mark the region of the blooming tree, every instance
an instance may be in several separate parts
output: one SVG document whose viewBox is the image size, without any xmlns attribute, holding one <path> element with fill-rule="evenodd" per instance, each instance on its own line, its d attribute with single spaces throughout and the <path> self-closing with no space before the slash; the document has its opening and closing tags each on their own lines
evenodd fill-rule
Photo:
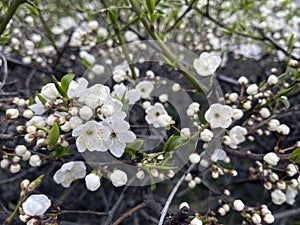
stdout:
<svg viewBox="0 0 300 225">
<path fill-rule="evenodd" d="M 32 224 L 61 224 L 68 214 L 76 214 L 71 218 L 79 224 L 90 223 L 95 219 L 98 224 L 157 224 L 161 225 L 186 224 L 196 225 L 211 224 L 295 224 L 297 219 L 291 218 L 299 213 L 298 206 L 300 148 L 299 129 L 299 17 L 299 6 L 292 1 L 208 1 L 152 1 L 83 1 L 49 2 L 16 0 L 0 3 L 0 60 L 1 78 L 0 88 L 1 106 L 0 163 L 1 205 L 5 213 L 3 222 L 9 224 L 21 223 Z"/>
</svg>

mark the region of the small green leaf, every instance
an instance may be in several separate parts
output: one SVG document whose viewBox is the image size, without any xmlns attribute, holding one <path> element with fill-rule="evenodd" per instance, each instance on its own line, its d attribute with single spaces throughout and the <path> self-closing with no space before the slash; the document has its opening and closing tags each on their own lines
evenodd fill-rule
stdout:
<svg viewBox="0 0 300 225">
<path fill-rule="evenodd" d="M 176 135 L 172 135 L 167 141 L 163 149 L 163 152 L 168 152 L 173 151 L 180 147 L 185 145 L 189 142 L 189 138 Z"/>
<path fill-rule="evenodd" d="M 29 191 L 33 191 L 39 184 L 40 186 L 40 184 L 42 181 L 44 177 L 44 174 L 41 175 L 33 181 L 31 182 L 28 188 Z"/>
<path fill-rule="evenodd" d="M 286 109 L 287 107 L 287 110 L 290 106 L 290 103 L 287 97 L 286 96 L 282 96 L 281 95 L 280 100 L 284 105 Z"/>
<path fill-rule="evenodd" d="M 155 0 L 144 0 L 146 1 L 146 5 L 148 10 L 150 13 L 151 14 L 153 14 L 155 6 Z"/>
<path fill-rule="evenodd" d="M 54 123 L 49 133 L 48 140 L 48 146 L 47 146 L 50 150 L 54 148 L 57 144 L 58 138 L 59 140 L 60 132 L 59 125 L 56 123 Z"/>
<path fill-rule="evenodd" d="M 44 106 L 47 102 L 47 100 L 42 96 L 38 93 L 36 93 L 36 95 L 39 99 Z"/>
<path fill-rule="evenodd" d="M 108 11 L 108 17 L 110 21 L 111 21 L 114 26 L 117 26 L 118 20 L 118 10 L 116 6 L 111 6 L 107 9 Z"/>
<path fill-rule="evenodd" d="M 295 89 L 296 85 L 293 85 L 288 88 L 283 90 L 282 90 L 277 93 L 275 97 L 278 98 L 282 96 L 286 95 L 290 93 Z"/>
<path fill-rule="evenodd" d="M 74 79 L 75 75 L 76 74 L 66 74 L 66 75 L 62 77 L 61 82 L 61 86 L 64 90 L 66 93 L 67 93 L 69 86 L 72 80 Z"/>
<path fill-rule="evenodd" d="M 57 89 L 61 96 L 66 97 L 67 95 L 67 93 L 62 87 L 59 83 L 54 75 L 52 75 L 52 79 L 54 84 L 55 84 L 56 89 Z"/>
<path fill-rule="evenodd" d="M 70 155 L 74 153 L 73 152 L 72 149 L 67 148 L 59 146 L 56 146 L 55 149 L 55 151 L 52 151 L 50 154 L 50 156 L 55 157 L 61 157 L 66 155 Z"/>
<path fill-rule="evenodd" d="M 35 101 L 33 97 L 31 95 L 29 98 L 29 103 L 28 104 L 29 106 L 33 104 L 34 104 Z"/>
<path fill-rule="evenodd" d="M 144 142 L 144 139 L 142 138 L 136 138 L 134 142 L 130 143 L 127 144 L 126 147 L 127 148 L 134 150 L 140 150 Z"/>
<path fill-rule="evenodd" d="M 300 163 L 300 147 L 296 149 L 290 154 L 289 159 L 293 161 L 298 163 L 299 161 Z"/>
<path fill-rule="evenodd" d="M 287 43 L 288 51 L 289 52 L 293 51 L 292 50 L 294 38 L 294 34 L 292 34 L 289 38 Z"/>
<path fill-rule="evenodd" d="M 125 155 L 130 155 L 131 156 L 131 160 L 134 160 L 136 157 L 135 150 L 128 148 L 126 148 L 124 152 Z"/>
</svg>

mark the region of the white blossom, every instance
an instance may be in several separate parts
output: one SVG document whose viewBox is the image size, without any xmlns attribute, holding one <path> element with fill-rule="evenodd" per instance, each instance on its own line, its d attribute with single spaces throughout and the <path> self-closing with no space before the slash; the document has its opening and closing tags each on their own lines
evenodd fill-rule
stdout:
<svg viewBox="0 0 300 225">
<path fill-rule="evenodd" d="M 190 223 L 190 225 L 201 225 L 204 223 L 200 220 L 201 219 L 196 218 L 192 219 L 192 221 Z"/>
<path fill-rule="evenodd" d="M 290 129 L 287 125 L 283 124 L 279 125 L 277 128 L 277 132 L 282 135 L 288 135 L 290 133 Z"/>
<path fill-rule="evenodd" d="M 298 190 L 297 190 L 289 185 L 288 186 L 286 192 L 286 202 L 287 204 L 292 205 L 295 203 L 295 199 L 298 193 Z"/>
<path fill-rule="evenodd" d="M 190 137 L 191 136 L 191 132 L 189 128 L 182 128 L 180 132 L 180 135 L 184 137 Z"/>
<path fill-rule="evenodd" d="M 23 117 L 24 117 L 28 119 L 32 118 L 34 114 L 32 110 L 28 109 L 26 109 L 25 111 L 24 109 L 23 115 L 22 113 Z"/>
<path fill-rule="evenodd" d="M 275 166 L 277 165 L 280 159 L 277 155 L 276 153 L 272 152 L 268 153 L 263 157 L 263 159 L 264 161 L 270 165 Z"/>
<path fill-rule="evenodd" d="M 255 213 L 254 213 L 251 218 L 253 223 L 256 224 L 260 224 L 261 222 L 261 218 L 259 214 Z"/>
<path fill-rule="evenodd" d="M 17 173 L 19 172 L 21 168 L 20 164 L 11 164 L 9 168 L 11 173 L 14 173 L 12 174 Z"/>
<path fill-rule="evenodd" d="M 233 109 L 233 119 L 238 120 L 242 118 L 244 114 L 242 110 L 240 109 Z"/>
<path fill-rule="evenodd" d="M 72 132 L 72 136 L 77 138 L 76 139 L 76 146 L 79 152 L 83 152 L 87 149 L 90 151 L 105 151 L 107 150 L 103 145 L 104 142 L 107 141 L 110 135 L 111 134 L 109 129 L 100 122 L 93 121 L 89 121 L 84 124 L 82 124 L 76 127 Z"/>
<path fill-rule="evenodd" d="M 124 171 L 117 169 L 112 172 L 114 173 L 111 173 L 110 178 L 112 183 L 115 187 L 119 187 L 125 185 L 127 183 L 128 177 L 127 179 L 127 175 Z"/>
<path fill-rule="evenodd" d="M 270 213 L 265 215 L 264 215 L 263 219 L 267 224 L 271 224 L 274 223 L 275 219 L 275 217 L 271 214 Z"/>
<path fill-rule="evenodd" d="M 91 119 L 91 118 L 93 115 L 94 114 L 92 109 L 89 107 L 85 105 L 83 106 L 79 109 L 79 112 L 80 118 L 86 121 L 90 119 Z"/>
<path fill-rule="evenodd" d="M 238 83 L 241 85 L 247 85 L 249 81 L 248 80 L 245 76 L 241 76 L 238 80 Z"/>
<path fill-rule="evenodd" d="M 60 97 L 60 95 L 54 83 L 49 83 L 42 87 L 41 93 L 41 97 L 42 95 L 46 100 L 50 101 L 54 101 L 56 100 L 59 95 Z"/>
<path fill-rule="evenodd" d="M 91 191 L 95 191 L 99 189 L 100 185 L 101 185 L 99 176 L 93 173 L 88 174 L 85 178 L 85 181 L 87 189 Z"/>
<path fill-rule="evenodd" d="M 196 164 L 200 162 L 200 155 L 197 153 L 193 153 L 189 155 L 189 160 L 192 164 Z"/>
<path fill-rule="evenodd" d="M 27 147 L 24 145 L 17 145 L 15 149 L 15 151 L 16 155 L 21 156 L 23 156 L 27 150 Z"/>
<path fill-rule="evenodd" d="M 258 91 L 258 86 L 255 84 L 251 84 L 246 90 L 247 94 L 250 95 L 255 95 Z"/>
<path fill-rule="evenodd" d="M 218 56 L 213 55 L 207 52 L 202 52 L 199 58 L 194 60 L 193 65 L 199 75 L 204 76 L 213 75 L 221 63 L 221 58 Z"/>
<path fill-rule="evenodd" d="M 275 190 L 271 193 L 272 202 L 277 205 L 282 205 L 285 201 L 286 203 L 286 196 L 281 190 L 277 189 Z"/>
<path fill-rule="evenodd" d="M 41 165 L 42 161 L 39 155 L 32 155 L 29 160 L 29 164 L 33 167 L 37 167 Z"/>
<path fill-rule="evenodd" d="M 222 149 L 216 149 L 212 155 L 211 158 L 212 161 L 217 162 L 219 160 L 223 160 L 225 159 L 227 155 L 225 151 Z"/>
<path fill-rule="evenodd" d="M 184 207 L 190 208 L 189 204 L 187 202 L 183 202 L 179 205 L 179 209 L 182 209 Z"/>
<path fill-rule="evenodd" d="M 62 165 L 60 169 L 55 173 L 53 178 L 56 183 L 61 185 L 66 188 L 70 187 L 71 184 L 74 180 L 84 178 L 86 175 L 86 167 L 83 161 L 72 161 Z"/>
<path fill-rule="evenodd" d="M 142 98 L 149 98 L 151 93 L 154 89 L 154 84 L 153 86 L 152 82 L 148 81 L 142 81 L 136 85 L 136 90 L 138 90 Z"/>
<path fill-rule="evenodd" d="M 268 130 L 272 131 L 276 131 L 278 127 L 280 124 L 279 120 L 275 119 L 271 119 L 268 123 L 267 125 L 268 129 Z"/>
<path fill-rule="evenodd" d="M 68 98 L 73 99 L 73 98 L 77 98 L 82 99 L 83 95 L 84 97 L 87 90 L 88 82 L 85 78 L 80 78 L 76 80 L 77 81 L 72 80 L 69 85 L 69 87 L 67 93 Z"/>
<path fill-rule="evenodd" d="M 235 126 L 229 131 L 229 135 L 231 142 L 230 147 L 235 149 L 236 147 L 237 149 L 237 145 L 245 141 L 245 136 L 247 133 L 247 129 L 243 127 L 239 126 Z"/>
<path fill-rule="evenodd" d="M 297 174 L 299 169 L 298 170 L 298 166 L 294 164 L 290 163 L 287 167 L 287 172 L 286 172 L 288 176 L 292 177 L 293 176 Z"/>
<path fill-rule="evenodd" d="M 6 117 L 9 119 L 14 119 L 18 118 L 19 114 L 19 113 L 18 109 L 10 108 L 12 109 L 7 109 L 6 112 Z"/>
<path fill-rule="evenodd" d="M 239 199 L 238 199 L 234 201 L 233 204 L 234 209 L 238 211 L 243 211 L 245 206 L 243 202 Z"/>
<path fill-rule="evenodd" d="M 152 125 L 156 128 L 160 127 L 160 125 L 157 120 L 160 115 L 167 115 L 167 113 L 164 107 L 161 103 L 155 103 L 154 105 L 147 108 L 146 110 L 146 114 L 145 118 L 148 124 L 154 124 Z"/>
<path fill-rule="evenodd" d="M 262 108 L 261 108 L 259 112 L 263 119 L 264 118 L 268 118 L 271 114 L 268 108 L 264 107 Z"/>
<path fill-rule="evenodd" d="M 204 129 L 200 134 L 201 141 L 202 140 L 205 142 L 210 142 L 212 139 L 214 135 L 213 134 L 209 129 Z"/>
<path fill-rule="evenodd" d="M 46 195 L 42 194 L 32 194 L 34 195 L 30 195 L 22 205 L 22 207 L 24 211 L 25 214 L 31 216 L 39 216 L 45 213 L 51 205 L 51 201 Z"/>
<path fill-rule="evenodd" d="M 205 113 L 205 118 L 210 124 L 211 128 L 228 128 L 230 125 L 232 121 L 233 111 L 231 107 L 226 105 L 223 105 L 219 103 L 213 103 Z"/>
<path fill-rule="evenodd" d="M 126 147 L 126 143 L 130 143 L 134 141 L 136 139 L 136 135 L 131 131 L 129 130 L 130 126 L 130 124 L 126 121 L 124 119 L 126 115 L 125 113 L 119 113 L 110 118 L 107 118 L 104 122 L 110 130 L 111 134 L 110 138 L 104 143 L 105 148 L 110 150 L 111 153 L 116 157 L 121 157 L 123 154 Z"/>
<path fill-rule="evenodd" d="M 273 74 L 269 76 L 267 80 L 267 83 L 271 86 L 273 86 L 277 84 L 278 82 L 278 77 L 275 75 Z"/>
<path fill-rule="evenodd" d="M 172 125 L 172 117 L 166 114 L 162 114 L 164 115 L 159 115 L 157 119 L 157 122 L 160 127 L 168 127 L 171 123 Z"/>
</svg>

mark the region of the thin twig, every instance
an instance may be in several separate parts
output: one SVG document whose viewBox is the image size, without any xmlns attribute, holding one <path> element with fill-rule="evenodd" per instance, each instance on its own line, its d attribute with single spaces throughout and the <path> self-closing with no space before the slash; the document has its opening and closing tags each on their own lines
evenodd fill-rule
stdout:
<svg viewBox="0 0 300 225">
<path fill-rule="evenodd" d="M 120 195 L 119 199 L 117 201 L 114 205 L 109 211 L 108 216 L 104 225 L 110 225 L 113 218 L 113 214 L 114 215 L 116 211 L 119 207 L 123 200 L 125 196 L 126 191 L 129 189 L 131 183 L 134 181 L 135 177 L 133 177 L 128 183 L 126 187 L 125 187 Z"/>
<path fill-rule="evenodd" d="M 134 213 L 147 206 L 148 205 L 144 202 L 143 202 L 131 209 L 126 212 L 114 222 L 113 223 L 112 225 L 117 225 L 121 223 L 124 219 L 130 216 Z"/>
<path fill-rule="evenodd" d="M 161 218 L 160 216 L 159 224 L 157 225 L 163 225 L 165 217 L 168 211 L 170 205 L 174 197 L 178 190 L 185 178 L 186 174 L 192 170 L 195 166 L 195 164 L 193 164 L 189 166 L 189 167 L 182 176 L 177 182 L 167 199 L 167 200 L 161 213 Z"/>
<path fill-rule="evenodd" d="M 105 212 L 89 211 L 75 210 L 74 210 L 63 210 L 59 213 L 62 214 L 90 214 L 100 216 L 104 216 L 108 214 L 109 213 Z"/>
</svg>

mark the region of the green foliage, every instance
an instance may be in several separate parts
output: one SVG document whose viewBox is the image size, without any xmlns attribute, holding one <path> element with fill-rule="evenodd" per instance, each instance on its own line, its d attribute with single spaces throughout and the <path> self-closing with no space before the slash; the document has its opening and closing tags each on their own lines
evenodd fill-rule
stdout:
<svg viewBox="0 0 300 225">
<path fill-rule="evenodd" d="M 290 154 L 289 159 L 297 163 L 299 163 L 300 161 L 300 147 L 299 147 L 296 149 Z"/>
<path fill-rule="evenodd" d="M 55 146 L 55 150 L 50 153 L 50 156 L 53 157 L 60 157 L 73 154 L 73 153 L 72 149 L 67 148 L 59 146 Z"/>
<path fill-rule="evenodd" d="M 178 135 L 172 135 L 167 141 L 165 145 L 164 144 L 163 152 L 168 152 L 173 151 L 182 146 L 186 145 L 190 140 L 189 138 L 180 136 Z"/>
<path fill-rule="evenodd" d="M 60 135 L 60 131 L 59 126 L 57 123 L 54 123 L 49 133 L 48 140 L 48 144 L 47 148 L 51 150 L 52 149 L 57 145 L 57 141 L 58 141 Z"/>
<path fill-rule="evenodd" d="M 41 95 L 37 92 L 36 95 L 39 99 L 44 106 L 47 102 L 47 100 Z"/>
<path fill-rule="evenodd" d="M 55 77 L 56 76 L 52 76 L 52 79 L 57 89 L 61 96 L 65 98 L 67 97 L 67 93 L 69 86 L 70 82 L 74 79 L 75 75 L 76 74 L 69 74 L 65 75 L 61 80 L 61 83 L 59 83 Z"/>
</svg>

